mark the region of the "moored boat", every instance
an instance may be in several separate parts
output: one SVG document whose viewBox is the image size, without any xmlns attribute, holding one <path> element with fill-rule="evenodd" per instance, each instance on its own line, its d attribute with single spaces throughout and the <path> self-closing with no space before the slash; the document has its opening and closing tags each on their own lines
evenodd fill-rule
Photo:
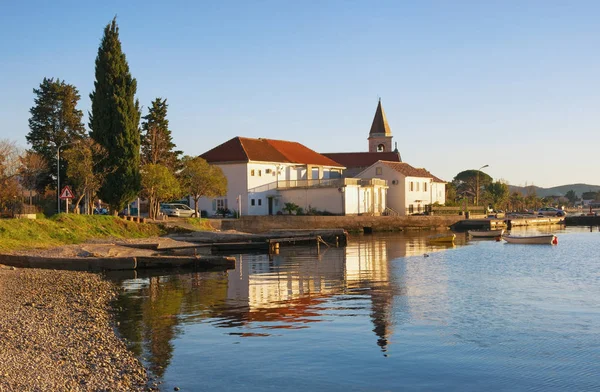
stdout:
<svg viewBox="0 0 600 392">
<path fill-rule="evenodd" d="M 550 244 L 554 245 L 558 244 L 558 239 L 555 235 L 551 234 L 545 234 L 547 235 L 525 236 L 521 236 L 507 235 L 501 236 L 507 243 L 526 244 Z"/>
<path fill-rule="evenodd" d="M 426 239 L 431 243 L 453 243 L 456 237 L 457 236 L 453 233 L 448 234 L 446 233 L 430 236 Z"/>
<path fill-rule="evenodd" d="M 504 233 L 504 229 L 497 229 L 495 230 L 469 230 L 468 233 L 471 236 L 475 238 L 496 238 L 500 236 Z"/>
</svg>

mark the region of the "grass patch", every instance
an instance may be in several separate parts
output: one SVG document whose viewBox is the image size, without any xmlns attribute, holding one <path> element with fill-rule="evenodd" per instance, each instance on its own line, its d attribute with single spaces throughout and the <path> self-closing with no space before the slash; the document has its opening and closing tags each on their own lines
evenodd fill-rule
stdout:
<svg viewBox="0 0 600 392">
<path fill-rule="evenodd" d="M 0 251 L 23 249 L 46 248 L 70 244 L 82 243 L 92 239 L 113 237 L 114 238 L 141 238 L 159 235 L 164 232 L 155 224 L 142 224 L 126 221 L 120 218 L 111 216 L 64 214 L 60 214 L 49 218 L 45 218 L 33 220 L 25 219 L 0 219 Z"/>
<path fill-rule="evenodd" d="M 209 220 L 205 218 L 187 218 L 185 223 L 188 223 L 192 225 L 199 230 L 204 231 L 214 231 L 214 229 L 210 224 Z"/>
</svg>

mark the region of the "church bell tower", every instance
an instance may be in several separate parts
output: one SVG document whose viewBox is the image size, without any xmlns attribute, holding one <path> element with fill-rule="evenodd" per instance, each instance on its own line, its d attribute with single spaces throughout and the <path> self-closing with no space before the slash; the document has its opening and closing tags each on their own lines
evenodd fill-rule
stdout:
<svg viewBox="0 0 600 392">
<path fill-rule="evenodd" d="M 392 152 L 392 136 L 390 128 L 386 118 L 381 102 L 380 98 L 378 104 L 376 111 L 370 131 L 368 139 L 369 147 L 369 152 Z"/>
</svg>

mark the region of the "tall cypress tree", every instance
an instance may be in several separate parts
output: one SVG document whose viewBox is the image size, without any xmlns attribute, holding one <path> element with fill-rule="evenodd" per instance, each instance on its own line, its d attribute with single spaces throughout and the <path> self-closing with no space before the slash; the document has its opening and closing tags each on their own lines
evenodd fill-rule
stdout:
<svg viewBox="0 0 600 392">
<path fill-rule="evenodd" d="M 105 27 L 103 36 L 95 63 L 95 75 L 94 90 L 90 95 L 92 107 L 89 117 L 90 136 L 107 151 L 108 157 L 97 170 L 109 172 L 98 194 L 103 201 L 107 202 L 115 214 L 136 197 L 141 189 L 140 162 L 140 136 L 139 123 L 141 115 L 139 105 L 139 101 L 135 99 L 137 84 L 136 80 L 131 76 L 125 54 L 122 52 L 116 17 Z"/>
<path fill-rule="evenodd" d="M 176 146 L 172 140 L 171 131 L 169 128 L 169 122 L 167 118 L 167 110 L 168 106 L 166 99 L 156 98 L 152 103 L 148 114 L 143 117 L 142 127 L 141 150 L 141 156 L 142 164 L 160 164 L 172 170 L 179 169 L 179 156 L 183 152 L 174 150 Z"/>
</svg>

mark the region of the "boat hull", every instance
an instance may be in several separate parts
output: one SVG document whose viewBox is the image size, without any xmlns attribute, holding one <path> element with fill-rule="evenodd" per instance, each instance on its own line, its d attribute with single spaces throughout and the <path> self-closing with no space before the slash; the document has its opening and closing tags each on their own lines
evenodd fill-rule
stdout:
<svg viewBox="0 0 600 392">
<path fill-rule="evenodd" d="M 549 234 L 550 235 L 528 236 L 524 237 L 518 236 L 505 235 L 502 237 L 507 243 L 524 244 L 545 244 L 552 245 L 557 244 L 557 238 L 555 235 Z"/>
<path fill-rule="evenodd" d="M 439 234 L 441 235 L 432 236 L 427 239 L 431 243 L 441 243 L 446 244 L 453 243 L 457 235 L 453 234 Z"/>
<path fill-rule="evenodd" d="M 480 230 L 482 231 L 474 230 L 469 230 L 468 233 L 471 237 L 478 238 L 496 238 L 503 235 L 504 231 L 504 229 L 500 229 L 496 230 Z"/>
</svg>

